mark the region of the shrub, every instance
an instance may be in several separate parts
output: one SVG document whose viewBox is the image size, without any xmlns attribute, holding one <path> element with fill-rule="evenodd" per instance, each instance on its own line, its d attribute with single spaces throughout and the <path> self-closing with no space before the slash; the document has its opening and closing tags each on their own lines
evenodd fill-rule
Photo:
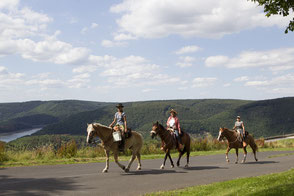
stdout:
<svg viewBox="0 0 294 196">
<path fill-rule="evenodd" d="M 73 139 L 72 141 L 62 144 L 57 151 L 57 156 L 60 157 L 64 157 L 68 158 L 75 157 L 77 153 L 77 146 L 75 141 Z"/>
<path fill-rule="evenodd" d="M 8 157 L 5 152 L 5 143 L 0 141 L 0 163 L 1 163 L 8 160 Z"/>
</svg>

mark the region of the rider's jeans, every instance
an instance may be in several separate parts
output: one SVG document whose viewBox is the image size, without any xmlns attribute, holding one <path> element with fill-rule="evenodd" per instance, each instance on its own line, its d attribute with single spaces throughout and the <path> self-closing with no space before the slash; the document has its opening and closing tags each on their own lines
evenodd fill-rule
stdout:
<svg viewBox="0 0 294 196">
<path fill-rule="evenodd" d="M 174 130 L 174 132 L 178 141 L 180 142 L 178 143 L 183 143 L 181 141 L 181 137 L 179 135 L 179 131 L 178 130 Z"/>
</svg>

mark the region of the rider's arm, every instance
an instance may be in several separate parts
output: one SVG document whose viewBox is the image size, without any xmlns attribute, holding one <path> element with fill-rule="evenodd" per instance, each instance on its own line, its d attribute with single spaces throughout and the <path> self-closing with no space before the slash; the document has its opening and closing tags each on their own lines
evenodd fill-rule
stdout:
<svg viewBox="0 0 294 196">
<path fill-rule="evenodd" d="M 113 127 L 113 125 L 116 121 L 116 117 L 115 116 L 113 121 L 109 126 L 109 127 Z"/>
<path fill-rule="evenodd" d="M 245 135 L 245 128 L 244 123 L 242 123 L 243 132 Z"/>
<path fill-rule="evenodd" d="M 177 125 L 179 133 L 180 135 L 181 133 L 181 129 L 179 119 L 177 117 Z"/>
<path fill-rule="evenodd" d="M 123 131 L 127 132 L 127 125 L 126 116 L 125 115 L 123 116 L 124 120 L 124 124 L 125 130 Z"/>
<path fill-rule="evenodd" d="M 167 127 L 168 129 L 169 127 L 169 122 L 171 117 L 169 117 L 166 123 Z"/>
</svg>

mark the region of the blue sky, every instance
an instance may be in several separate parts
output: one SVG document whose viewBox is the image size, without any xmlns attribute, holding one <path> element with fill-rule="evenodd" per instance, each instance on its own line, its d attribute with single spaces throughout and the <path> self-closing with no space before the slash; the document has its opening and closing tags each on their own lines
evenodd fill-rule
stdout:
<svg viewBox="0 0 294 196">
<path fill-rule="evenodd" d="M 132 0 L 102 1 L 88 0 L 84 1 L 56 0 L 45 1 L 33 0 L 1 0 L 0 5 L 0 102 L 10 102 L 36 100 L 80 99 L 84 100 L 121 102 L 132 101 L 178 99 L 226 98 L 258 100 L 289 96 L 294 96 L 294 37 L 292 32 L 284 35 L 284 30 L 293 14 L 287 18 L 278 16 L 266 18 L 261 7 L 246 0 L 181 0 Z"/>
</svg>

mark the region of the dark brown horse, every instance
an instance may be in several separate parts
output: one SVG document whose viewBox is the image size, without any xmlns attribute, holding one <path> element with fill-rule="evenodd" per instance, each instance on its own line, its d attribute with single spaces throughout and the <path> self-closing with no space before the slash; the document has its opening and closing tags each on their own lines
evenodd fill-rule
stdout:
<svg viewBox="0 0 294 196">
<path fill-rule="evenodd" d="M 226 128 L 220 128 L 219 133 L 218 140 L 220 141 L 225 137 L 228 141 L 228 145 L 226 153 L 226 161 L 229 162 L 228 155 L 229 151 L 233 148 L 235 148 L 236 152 L 236 159 L 235 163 L 238 163 L 238 150 L 239 148 L 243 148 L 244 153 L 244 157 L 242 161 L 243 164 L 246 160 L 247 154 L 247 152 L 246 148 L 248 144 L 249 144 L 253 151 L 255 160 L 258 161 L 258 160 L 256 157 L 256 153 L 258 148 L 254 140 L 253 136 L 249 134 L 245 139 L 245 141 L 247 145 L 244 147 L 241 141 L 239 141 L 238 137 L 238 133 L 235 131 L 230 130 Z"/>
<path fill-rule="evenodd" d="M 174 166 L 172 159 L 170 155 L 170 150 L 177 148 L 177 149 L 179 152 L 179 156 L 177 161 L 177 165 L 179 168 L 180 164 L 180 160 L 182 156 L 186 153 L 187 153 L 187 163 L 184 167 L 188 167 L 189 162 L 190 148 L 190 144 L 191 140 L 189 135 L 185 132 L 181 132 L 183 133 L 181 137 L 182 142 L 184 147 L 182 151 L 179 148 L 177 144 L 176 146 L 176 140 L 174 136 L 170 133 L 170 131 L 165 128 L 160 124 L 157 122 L 153 124 L 153 125 L 151 133 L 151 137 L 153 138 L 157 135 L 159 135 L 159 136 L 164 143 L 165 145 L 163 149 L 166 154 L 165 153 L 164 161 L 160 168 L 160 169 L 164 169 L 165 164 L 167 157 L 169 157 L 171 164 L 172 169 Z"/>
</svg>

